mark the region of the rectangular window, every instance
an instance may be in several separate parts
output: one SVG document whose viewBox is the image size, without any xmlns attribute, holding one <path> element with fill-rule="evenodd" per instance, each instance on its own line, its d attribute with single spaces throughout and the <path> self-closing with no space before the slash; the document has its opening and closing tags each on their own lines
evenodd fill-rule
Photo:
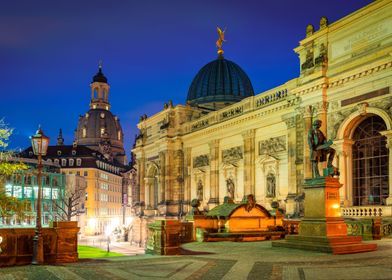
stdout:
<svg viewBox="0 0 392 280">
<path fill-rule="evenodd" d="M 43 198 L 46 199 L 51 199 L 51 188 L 45 187 L 43 189 Z"/>
<path fill-rule="evenodd" d="M 88 171 L 84 171 L 84 176 L 88 176 Z"/>
<path fill-rule="evenodd" d="M 32 198 L 32 191 L 33 191 L 32 187 L 24 187 L 24 198 Z"/>
<path fill-rule="evenodd" d="M 22 198 L 22 187 L 20 186 L 14 186 L 13 191 L 13 196 L 16 198 Z"/>
<path fill-rule="evenodd" d="M 55 188 L 53 188 L 52 191 L 52 199 L 58 199 L 59 193 L 59 189 Z"/>
</svg>

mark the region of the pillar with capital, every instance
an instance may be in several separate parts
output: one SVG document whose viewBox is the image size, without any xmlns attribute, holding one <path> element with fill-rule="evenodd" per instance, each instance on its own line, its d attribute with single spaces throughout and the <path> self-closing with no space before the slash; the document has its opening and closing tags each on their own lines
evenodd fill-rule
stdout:
<svg viewBox="0 0 392 280">
<path fill-rule="evenodd" d="M 255 131 L 254 129 L 250 129 L 242 134 L 244 143 L 244 195 L 255 194 Z"/>
<path fill-rule="evenodd" d="M 286 206 L 286 214 L 294 214 L 296 205 L 295 198 L 298 194 L 297 185 L 296 162 L 296 116 L 290 116 L 288 117 L 284 116 L 283 119 L 285 121 L 287 128 L 288 155 L 288 192 Z"/>
<path fill-rule="evenodd" d="M 389 190 L 389 195 L 387 199 L 386 200 L 386 205 L 392 205 L 392 130 L 389 130 L 380 132 L 383 136 L 385 136 L 387 141 L 386 146 L 389 150 L 388 170 Z"/>
<path fill-rule="evenodd" d="M 219 203 L 219 140 L 217 139 L 215 140 L 214 140 L 209 143 L 210 151 L 210 169 L 211 167 L 210 174 L 210 198 L 208 202 L 209 208 L 211 209 Z"/>
<path fill-rule="evenodd" d="M 310 105 L 303 107 L 304 129 L 304 136 L 303 134 L 304 139 L 303 144 L 304 142 L 304 147 L 303 152 L 304 152 L 303 156 L 304 172 L 304 178 L 310 178 L 312 177 L 312 173 L 310 159 L 310 151 L 308 143 L 308 132 L 312 127 L 312 118 L 314 110 L 314 108 Z"/>
<path fill-rule="evenodd" d="M 351 162 L 352 158 L 352 146 L 354 143 L 354 141 L 350 139 L 343 139 L 339 140 L 335 140 L 332 147 L 336 150 L 337 154 L 337 166 L 339 170 L 340 174 L 339 179 L 340 184 L 343 186 L 340 190 L 341 202 L 343 202 L 344 207 L 352 206 L 353 202 L 352 189 L 352 166 Z"/>
</svg>

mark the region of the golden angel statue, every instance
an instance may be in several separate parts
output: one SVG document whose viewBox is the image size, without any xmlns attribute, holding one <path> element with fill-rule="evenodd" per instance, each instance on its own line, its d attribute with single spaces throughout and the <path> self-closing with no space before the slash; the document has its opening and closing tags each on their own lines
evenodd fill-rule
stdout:
<svg viewBox="0 0 392 280">
<path fill-rule="evenodd" d="M 223 31 L 218 27 L 217 26 L 217 30 L 219 37 L 220 38 L 216 41 L 216 45 L 218 49 L 218 55 L 223 55 L 224 51 L 223 52 L 222 46 L 223 42 L 226 42 L 224 38 L 225 33 L 226 29 L 223 30 Z"/>
</svg>

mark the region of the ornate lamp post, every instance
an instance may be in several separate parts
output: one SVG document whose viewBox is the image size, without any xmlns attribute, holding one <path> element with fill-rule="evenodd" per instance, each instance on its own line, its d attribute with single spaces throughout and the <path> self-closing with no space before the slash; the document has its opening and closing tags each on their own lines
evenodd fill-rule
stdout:
<svg viewBox="0 0 392 280">
<path fill-rule="evenodd" d="M 43 242 L 42 235 L 41 212 L 41 208 L 42 184 L 41 180 L 42 166 L 42 156 L 46 155 L 49 142 L 49 137 L 45 136 L 41 128 L 39 127 L 35 135 L 31 136 L 32 146 L 34 154 L 38 157 L 38 175 L 37 173 L 38 189 L 37 207 L 36 218 L 36 224 L 35 235 L 33 239 L 33 253 L 32 264 L 42 264 L 44 261 Z"/>
</svg>

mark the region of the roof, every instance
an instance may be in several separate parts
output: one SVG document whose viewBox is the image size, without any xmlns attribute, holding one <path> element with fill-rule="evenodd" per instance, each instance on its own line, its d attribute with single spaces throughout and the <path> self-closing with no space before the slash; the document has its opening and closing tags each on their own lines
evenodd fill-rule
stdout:
<svg viewBox="0 0 392 280">
<path fill-rule="evenodd" d="M 224 203 L 222 204 L 217 206 L 210 210 L 206 215 L 208 217 L 229 217 L 233 211 L 243 205 L 245 204 L 226 203 Z"/>
<path fill-rule="evenodd" d="M 218 102 L 231 103 L 237 102 L 247 97 L 254 95 L 254 91 L 251 83 L 246 73 L 235 63 L 221 57 L 205 65 L 197 74 L 193 80 L 188 92 L 187 101 L 193 104 L 202 104 Z"/>
</svg>

